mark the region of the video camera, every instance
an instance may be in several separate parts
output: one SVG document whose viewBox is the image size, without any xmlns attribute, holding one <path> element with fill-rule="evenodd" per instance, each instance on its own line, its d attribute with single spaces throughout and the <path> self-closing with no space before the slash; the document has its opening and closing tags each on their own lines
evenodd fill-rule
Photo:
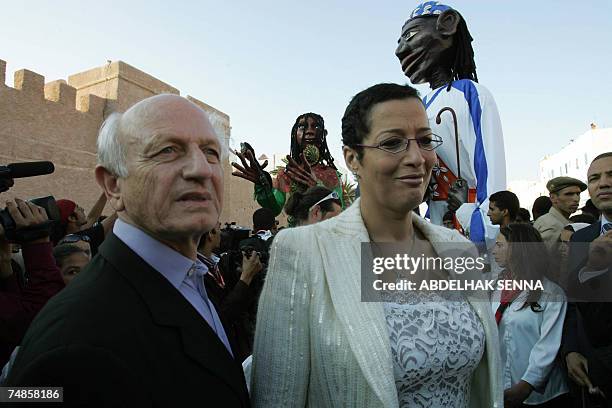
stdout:
<svg viewBox="0 0 612 408">
<path fill-rule="evenodd" d="M 35 198 L 28 201 L 44 209 L 49 219 L 44 223 L 17 230 L 15 221 L 6 208 L 0 211 L 0 223 L 4 229 L 6 238 L 11 241 L 25 242 L 37 239 L 48 235 L 52 235 L 54 228 L 58 225 L 61 218 L 59 209 L 53 196 Z"/>
<path fill-rule="evenodd" d="M 250 236 L 251 230 L 236 225 L 236 222 L 226 223 L 224 228 L 221 231 L 221 240 L 220 249 L 221 257 L 224 258 L 225 265 L 233 270 L 239 270 L 242 264 L 243 252 L 246 253 L 249 258 L 253 252 L 258 252 L 261 263 L 267 268 L 269 257 L 269 242 L 262 239 L 257 236 Z"/>
<path fill-rule="evenodd" d="M 30 202 L 45 209 L 48 219 L 45 223 L 17 230 L 15 221 L 6 208 L 0 211 L 0 222 L 5 232 L 5 236 L 8 240 L 15 241 L 30 241 L 51 234 L 51 230 L 58 224 L 61 218 L 60 213 L 54 198 L 51 195 L 46 197 L 30 199 Z M 54 172 L 54 164 L 45 160 L 40 162 L 33 162 L 13 163 L 6 166 L 0 166 L 0 192 L 6 191 L 14 185 L 13 179 L 50 174 Z"/>
<path fill-rule="evenodd" d="M 258 235 L 254 235 L 250 237 L 241 241 L 239 246 L 241 250 L 246 253 L 249 258 L 252 252 L 257 252 L 259 256 L 261 262 L 264 267 L 267 267 L 269 259 L 269 249 L 272 238 L 266 240 Z"/>
<path fill-rule="evenodd" d="M 250 235 L 250 230 L 236 225 L 236 222 L 225 223 L 225 227 L 220 230 L 221 237 L 220 238 L 219 254 L 221 259 L 220 261 L 220 265 L 222 269 L 239 277 L 242 263 L 242 253 L 239 246 L 240 241 L 246 238 Z"/>
<path fill-rule="evenodd" d="M 231 223 L 225 223 L 225 227 L 220 230 L 221 234 L 220 253 L 235 251 L 240 252 L 239 242 L 249 237 L 250 233 L 249 229 L 237 226 L 235 222 Z"/>
</svg>

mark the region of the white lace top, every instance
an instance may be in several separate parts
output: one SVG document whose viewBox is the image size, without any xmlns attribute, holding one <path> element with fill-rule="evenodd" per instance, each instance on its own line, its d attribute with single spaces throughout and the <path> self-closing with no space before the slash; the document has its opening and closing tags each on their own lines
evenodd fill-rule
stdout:
<svg viewBox="0 0 612 408">
<path fill-rule="evenodd" d="M 467 408 L 469 404 L 470 386 L 471 376 L 481 359 L 484 351 L 485 335 L 482 324 L 469 303 L 460 295 L 443 295 L 433 292 L 398 292 L 384 294 L 384 307 L 391 345 L 395 379 L 400 407 L 457 408 Z"/>
</svg>

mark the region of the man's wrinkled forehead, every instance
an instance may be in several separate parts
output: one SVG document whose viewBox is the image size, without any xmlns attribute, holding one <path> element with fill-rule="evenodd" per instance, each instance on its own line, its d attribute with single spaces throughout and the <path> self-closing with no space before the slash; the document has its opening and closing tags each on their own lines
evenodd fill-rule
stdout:
<svg viewBox="0 0 612 408">
<path fill-rule="evenodd" d="M 175 95 L 162 95 L 144 100 L 135 105 L 127 111 L 122 119 L 122 123 L 127 144 L 148 144 L 166 136 L 178 136 L 176 133 L 191 127 L 202 129 L 206 132 L 216 136 L 205 112 L 191 102 Z"/>
</svg>

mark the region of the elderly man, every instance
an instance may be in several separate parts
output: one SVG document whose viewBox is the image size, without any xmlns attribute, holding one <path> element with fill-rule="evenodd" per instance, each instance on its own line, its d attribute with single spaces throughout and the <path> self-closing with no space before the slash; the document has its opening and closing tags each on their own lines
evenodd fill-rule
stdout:
<svg viewBox="0 0 612 408">
<path fill-rule="evenodd" d="M 557 177 L 552 179 L 547 183 L 546 187 L 549 192 L 552 206 L 547 214 L 541 216 L 535 221 L 534 226 L 539 232 L 547 245 L 550 249 L 554 249 L 559 239 L 560 234 L 564 227 L 570 223 L 569 217 L 578 209 L 580 198 L 580 193 L 588 188 L 586 184 L 577 179 L 569 177 Z"/>
<path fill-rule="evenodd" d="M 243 407 L 249 405 L 246 386 L 240 365 L 236 362 L 215 308 L 208 299 L 202 277 L 208 270 L 197 258 L 197 247 L 201 236 L 217 224 L 222 205 L 222 162 L 226 154 L 223 144 L 215 133 L 204 111 L 184 98 L 174 95 L 158 95 L 139 102 L 123 114 L 114 114 L 103 124 L 98 141 L 98 165 L 95 170 L 96 178 L 119 217 L 111 234 L 100 248 L 99 253 L 65 290 L 51 300 L 27 332 L 8 380 L 8 385 L 29 386 L 64 386 L 64 403 L 70 406 L 221 406 Z"/>
<path fill-rule="evenodd" d="M 604 407 L 612 407 L 612 152 L 607 152 L 596 157 L 592 162 L 587 173 L 588 191 L 594 206 L 602 213 L 600 221 L 573 233 L 570 242 L 569 268 L 571 285 L 568 289 L 570 296 L 576 295 L 579 301 L 568 306 L 563 336 L 563 349 L 570 379 L 576 384 L 584 388 L 593 399 L 603 399 L 602 393 L 607 397 L 607 405 L 600 404 Z M 586 339 L 580 337 L 583 327 Z"/>
</svg>

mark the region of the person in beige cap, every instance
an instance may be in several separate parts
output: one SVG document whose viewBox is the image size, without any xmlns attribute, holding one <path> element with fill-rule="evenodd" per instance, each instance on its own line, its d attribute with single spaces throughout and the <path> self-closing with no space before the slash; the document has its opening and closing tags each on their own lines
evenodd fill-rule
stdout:
<svg viewBox="0 0 612 408">
<path fill-rule="evenodd" d="M 587 185 L 583 182 L 577 179 L 569 177 L 557 177 L 550 180 L 545 187 L 548 189 L 552 205 L 548 213 L 541 216 L 535 221 L 534 226 L 539 232 L 549 249 L 553 250 L 556 248 L 561 232 L 566 225 L 570 224 L 569 217 L 578 209 L 581 192 L 587 189 Z"/>
</svg>

